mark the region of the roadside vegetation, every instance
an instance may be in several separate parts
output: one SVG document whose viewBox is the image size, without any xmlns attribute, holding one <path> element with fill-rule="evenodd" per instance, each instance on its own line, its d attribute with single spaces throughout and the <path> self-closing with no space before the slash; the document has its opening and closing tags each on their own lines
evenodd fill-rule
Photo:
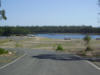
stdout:
<svg viewBox="0 0 100 75">
<path fill-rule="evenodd" d="M 85 37 L 85 40 L 81 39 L 73 39 L 69 40 L 59 39 L 52 39 L 48 38 L 36 37 L 19 36 L 19 37 L 14 36 L 10 38 L 11 37 L 9 37 L 5 39 L 5 40 L 9 38 L 9 40 L 10 41 L 6 41 L 2 44 L 0 44 L 0 47 L 3 48 L 20 48 L 18 47 L 22 48 L 35 49 L 39 50 L 37 49 L 41 50 L 39 49 L 46 50 L 56 50 L 58 49 L 59 51 L 59 44 L 63 49 L 64 50 L 60 49 L 63 51 L 69 53 L 75 53 L 73 54 L 80 53 L 80 51 L 83 55 L 91 53 L 95 56 L 100 56 L 100 40 L 92 39 L 91 40 L 87 42 L 85 41 L 86 39 Z"/>
<path fill-rule="evenodd" d="M 93 56 L 92 52 L 93 50 L 90 45 L 91 39 L 92 38 L 88 35 L 87 35 L 83 38 L 85 49 L 84 50 L 79 52 L 79 55 L 84 56 Z"/>
<path fill-rule="evenodd" d="M 85 39 L 73 39 L 69 40 L 59 39 L 52 39 L 48 38 L 36 37 L 31 37 L 23 36 L 25 37 L 21 36 L 14 36 L 12 37 L 11 38 L 9 37 L 2 40 L 5 42 L 3 42 L 3 45 L 1 42 L 0 47 L 3 48 L 20 48 L 18 47 L 23 48 L 25 48 L 39 50 L 52 50 L 61 51 L 59 52 L 63 51 L 67 53 L 78 54 L 76 53 L 81 54 L 83 54 L 81 55 L 86 57 L 87 53 L 90 57 L 92 52 L 92 57 L 100 57 L 100 40 L 92 39 L 90 41 L 90 36 L 87 40 L 85 36 Z M 99 61 L 93 61 L 96 63 L 100 63 Z M 9 38 L 9 41 L 5 41 L 4 40 L 7 40 Z M 85 41 L 88 40 L 88 42 Z"/>
<path fill-rule="evenodd" d="M 7 39 L 0 39 L 0 45 L 4 44 L 5 43 L 10 42 L 12 40 L 5 38 Z"/>
<path fill-rule="evenodd" d="M 56 51 L 64 51 L 64 49 L 62 45 L 60 44 L 58 44 L 57 47 Z"/>
<path fill-rule="evenodd" d="M 91 37 L 88 35 L 86 35 L 83 40 L 84 40 L 85 44 L 86 47 L 85 52 L 92 51 L 92 48 L 90 46 Z"/>
<path fill-rule="evenodd" d="M 18 43 L 15 43 L 15 48 L 19 48 L 22 47 L 22 44 Z"/>
<path fill-rule="evenodd" d="M 8 51 L 2 48 L 0 48 L 0 55 L 4 54 L 8 54 Z"/>
</svg>

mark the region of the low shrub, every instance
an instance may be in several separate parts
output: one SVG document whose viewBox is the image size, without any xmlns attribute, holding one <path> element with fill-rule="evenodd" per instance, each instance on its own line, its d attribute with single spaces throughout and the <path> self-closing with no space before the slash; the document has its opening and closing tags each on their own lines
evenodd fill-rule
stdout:
<svg viewBox="0 0 100 75">
<path fill-rule="evenodd" d="M 88 47 L 84 50 L 87 52 L 88 51 L 93 51 L 90 46 L 86 46 Z"/>
<path fill-rule="evenodd" d="M 8 52 L 8 51 L 2 48 L 0 48 L 0 55 L 3 54 L 7 54 Z"/>
<path fill-rule="evenodd" d="M 77 54 L 81 56 L 86 56 L 86 52 L 84 51 L 79 51 Z"/>
<path fill-rule="evenodd" d="M 100 57 L 100 52 L 93 52 L 93 56 L 98 57 Z"/>
<path fill-rule="evenodd" d="M 64 50 L 61 44 L 59 44 L 56 49 L 56 51 L 64 51 Z"/>
</svg>

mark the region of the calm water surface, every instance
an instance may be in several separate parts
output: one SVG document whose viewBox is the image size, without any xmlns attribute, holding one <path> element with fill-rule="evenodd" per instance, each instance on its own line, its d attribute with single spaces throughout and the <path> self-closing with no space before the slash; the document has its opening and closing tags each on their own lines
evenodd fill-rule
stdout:
<svg viewBox="0 0 100 75">
<path fill-rule="evenodd" d="M 85 34 L 36 34 L 36 36 L 49 38 L 60 39 L 69 38 L 76 39 L 80 39 L 84 38 Z M 100 35 L 90 35 L 92 39 L 100 38 Z"/>
</svg>

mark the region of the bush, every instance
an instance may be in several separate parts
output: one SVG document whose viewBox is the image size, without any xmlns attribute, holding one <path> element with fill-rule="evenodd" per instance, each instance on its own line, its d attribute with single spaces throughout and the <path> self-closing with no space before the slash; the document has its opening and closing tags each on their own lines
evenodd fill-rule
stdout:
<svg viewBox="0 0 100 75">
<path fill-rule="evenodd" d="M 57 47 L 56 51 L 64 51 L 64 50 L 61 44 L 60 43 Z"/>
<path fill-rule="evenodd" d="M 8 51 L 2 48 L 0 48 L 0 55 L 3 54 L 7 54 L 8 52 Z"/>
<path fill-rule="evenodd" d="M 88 51 L 92 51 L 92 50 L 90 46 L 86 46 L 88 47 L 84 50 L 87 52 Z"/>
<path fill-rule="evenodd" d="M 84 51 L 79 51 L 77 54 L 81 56 L 86 56 L 86 52 Z"/>
</svg>

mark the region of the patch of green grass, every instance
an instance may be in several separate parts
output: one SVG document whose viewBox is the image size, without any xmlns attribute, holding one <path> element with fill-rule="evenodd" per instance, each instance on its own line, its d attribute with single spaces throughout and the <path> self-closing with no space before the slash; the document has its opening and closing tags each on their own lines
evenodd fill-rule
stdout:
<svg viewBox="0 0 100 75">
<path fill-rule="evenodd" d="M 33 41 L 37 39 L 34 38 L 25 38 L 21 41 Z"/>
<path fill-rule="evenodd" d="M 17 44 L 16 42 L 15 47 L 22 47 L 22 44 L 18 43 Z"/>
<path fill-rule="evenodd" d="M 71 42 L 67 42 L 62 44 L 65 46 L 71 46 L 75 45 L 75 44 Z"/>
<path fill-rule="evenodd" d="M 44 38 L 40 38 L 39 41 L 52 41 L 54 39 Z"/>
<path fill-rule="evenodd" d="M 5 40 L 0 40 L 0 45 L 4 44 L 5 43 L 10 41 L 10 39 L 3 39 Z"/>
<path fill-rule="evenodd" d="M 32 47 L 36 48 L 47 47 L 52 47 L 54 45 L 52 44 L 40 44 L 32 46 Z"/>
<path fill-rule="evenodd" d="M 0 48 L 0 55 L 3 54 L 7 54 L 8 52 L 8 51 L 2 48 Z"/>
</svg>

